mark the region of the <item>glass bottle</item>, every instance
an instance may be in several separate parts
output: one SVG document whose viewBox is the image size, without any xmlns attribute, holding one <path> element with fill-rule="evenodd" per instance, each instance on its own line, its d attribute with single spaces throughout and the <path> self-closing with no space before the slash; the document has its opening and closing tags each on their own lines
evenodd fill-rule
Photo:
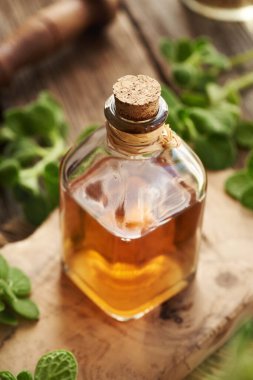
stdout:
<svg viewBox="0 0 253 380">
<path fill-rule="evenodd" d="M 105 103 L 106 122 L 80 144 L 72 148 L 63 159 L 61 167 L 61 222 L 63 238 L 63 259 L 65 271 L 77 286 L 106 313 L 121 321 L 139 317 L 184 289 L 192 280 L 196 270 L 200 240 L 202 219 L 206 189 L 206 174 L 200 161 L 193 151 L 165 124 L 168 112 L 167 105 L 161 96 L 159 83 L 150 77 L 140 75 L 121 77 L 114 86 L 114 94 Z"/>
<path fill-rule="evenodd" d="M 229 21 L 245 21 L 253 19 L 253 0 L 182 0 L 182 2 L 188 6 L 192 10 L 204 16 L 218 20 Z"/>
</svg>

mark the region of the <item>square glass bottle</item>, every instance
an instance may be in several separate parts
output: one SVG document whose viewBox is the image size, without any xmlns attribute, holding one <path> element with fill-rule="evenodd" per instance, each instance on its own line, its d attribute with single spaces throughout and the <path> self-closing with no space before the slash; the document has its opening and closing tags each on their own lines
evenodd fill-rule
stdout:
<svg viewBox="0 0 253 380">
<path fill-rule="evenodd" d="M 114 86 L 113 95 L 105 102 L 105 112 L 106 122 L 77 146 L 73 147 L 63 159 L 61 167 L 61 222 L 63 238 L 63 258 L 65 271 L 78 287 L 102 309 L 111 316 L 122 321 L 139 317 L 184 289 L 193 278 L 196 270 L 201 232 L 202 217 L 206 190 L 206 174 L 201 162 L 192 150 L 165 124 L 168 113 L 167 105 L 160 95 L 161 89 L 158 81 L 143 75 L 134 76 L 128 75 L 118 80 Z"/>
</svg>

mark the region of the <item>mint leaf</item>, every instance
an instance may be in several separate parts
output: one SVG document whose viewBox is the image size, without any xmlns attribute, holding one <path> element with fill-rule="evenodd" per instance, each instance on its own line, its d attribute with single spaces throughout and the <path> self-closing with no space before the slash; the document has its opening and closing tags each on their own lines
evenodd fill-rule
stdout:
<svg viewBox="0 0 253 380">
<path fill-rule="evenodd" d="M 16 300 L 16 296 L 15 295 L 10 288 L 7 282 L 1 279 L 0 280 L 0 293 L 4 302 L 5 302 L 10 306 L 12 306 L 12 303 Z"/>
<path fill-rule="evenodd" d="M 47 198 L 48 208 L 50 211 L 54 209 L 59 203 L 59 165 L 55 163 L 52 162 L 47 165 L 46 166 L 43 174 L 42 174 L 44 182 L 44 186 L 47 193 Z"/>
<path fill-rule="evenodd" d="M 5 187 L 8 186 L 12 187 L 13 185 L 17 183 L 19 176 L 19 171 L 20 167 L 18 161 L 15 159 L 9 158 L 5 158 L 0 161 L 0 184 Z"/>
<path fill-rule="evenodd" d="M 206 168 L 213 170 L 221 170 L 229 167 L 233 165 L 235 161 L 236 157 L 236 149 L 234 143 L 226 137 L 222 135 L 214 135 L 208 136 L 199 136 L 195 141 L 193 146 L 195 151 L 199 156 Z"/>
<path fill-rule="evenodd" d="M 25 106 L 10 109 L 4 112 L 4 127 L 0 129 L 0 138 L 2 150 L 0 157 L 0 185 L 5 186 L 7 190 L 11 189 L 16 199 L 22 206 L 24 217 L 32 224 L 39 225 L 59 203 L 59 195 L 58 190 L 59 184 L 58 175 L 51 178 L 50 166 L 58 166 L 59 160 L 64 152 L 65 148 L 66 125 L 63 112 L 61 108 L 49 93 L 42 92 L 39 96 L 37 100 Z"/>
<path fill-rule="evenodd" d="M 0 374 L 0 380 L 16 380 L 16 377 L 8 371 L 1 371 Z"/>
<path fill-rule="evenodd" d="M 18 324 L 17 315 L 30 320 L 37 320 L 39 317 L 39 312 L 38 308 L 34 302 L 27 298 L 21 298 L 26 297 L 30 294 L 31 290 L 31 284 L 30 280 L 20 269 L 13 267 L 9 267 L 8 264 L 1 254 L 0 257 L 0 323 L 14 326 Z"/>
<path fill-rule="evenodd" d="M 216 107 L 216 109 L 212 109 L 192 108 L 189 111 L 189 115 L 197 128 L 197 130 L 203 133 L 212 134 L 221 134 L 231 136 L 235 130 L 237 122 L 237 120 L 231 112 L 229 109 L 229 111 Z"/>
<path fill-rule="evenodd" d="M 21 166 L 25 166 L 32 165 L 38 160 L 42 157 L 44 157 L 47 153 L 47 149 L 40 147 L 38 143 L 33 139 L 29 137 L 20 137 L 17 142 L 16 140 L 11 143 L 8 144 L 5 149 L 4 154 L 9 156 L 15 159 Z"/>
<path fill-rule="evenodd" d="M 11 305 L 12 309 L 20 316 L 30 320 L 38 320 L 39 318 L 39 312 L 38 308 L 34 302 L 29 299 L 20 299 L 16 298 L 12 300 Z"/>
<path fill-rule="evenodd" d="M 31 284 L 30 280 L 20 269 L 13 267 L 9 269 L 8 279 L 8 283 L 11 289 L 16 296 L 21 297 L 27 296 L 30 294 L 31 290 Z"/>
<path fill-rule="evenodd" d="M 77 363 L 75 358 L 71 352 L 61 350 L 50 352 L 44 355 L 39 361 L 36 367 L 35 372 L 34 380 L 76 380 L 77 376 Z"/>
<path fill-rule="evenodd" d="M 253 148 L 253 122 L 251 121 L 240 121 L 238 127 L 236 131 L 236 140 L 238 144 L 239 145 L 244 148 L 250 149 Z"/>
<path fill-rule="evenodd" d="M 49 213 L 48 206 L 45 198 L 41 195 L 33 195 L 31 194 L 29 199 L 23 202 L 23 210 L 27 220 L 28 221 L 35 226 L 39 225 L 45 220 Z"/>
<path fill-rule="evenodd" d="M 249 155 L 247 159 L 247 171 L 250 177 L 253 179 L 253 149 L 252 151 Z"/>
<path fill-rule="evenodd" d="M 0 254 L 0 279 L 2 279 L 6 280 L 8 276 L 9 268 L 9 266 L 7 262 L 4 257 Z"/>
<path fill-rule="evenodd" d="M 4 311 L 5 309 L 5 305 L 0 299 L 0 312 Z"/>
<path fill-rule="evenodd" d="M 12 326 L 16 326 L 18 325 L 18 321 L 16 317 L 13 312 L 10 311 L 5 309 L 4 311 L 0 312 L 0 324 L 2 324 Z"/>
<path fill-rule="evenodd" d="M 33 380 L 33 377 L 31 373 L 27 371 L 24 371 L 20 372 L 17 376 L 17 380 Z"/>
<path fill-rule="evenodd" d="M 228 194 L 234 198 L 240 201 L 245 191 L 249 188 L 253 186 L 253 179 L 251 178 L 250 177 L 246 171 L 238 171 L 238 172 L 232 175 L 226 180 L 225 185 L 225 189 Z"/>
<path fill-rule="evenodd" d="M 241 201 L 242 205 L 249 209 L 253 210 L 253 186 L 245 190 L 245 191 L 242 196 Z"/>
<path fill-rule="evenodd" d="M 16 297 L 14 293 L 11 289 L 7 284 L 0 281 L 0 287 L 2 286 L 3 295 L 4 299 L 12 309 L 14 311 L 19 315 L 27 319 L 33 320 L 37 320 L 39 317 L 39 311 L 37 306 L 31 300 L 27 299 L 20 299 Z"/>
</svg>

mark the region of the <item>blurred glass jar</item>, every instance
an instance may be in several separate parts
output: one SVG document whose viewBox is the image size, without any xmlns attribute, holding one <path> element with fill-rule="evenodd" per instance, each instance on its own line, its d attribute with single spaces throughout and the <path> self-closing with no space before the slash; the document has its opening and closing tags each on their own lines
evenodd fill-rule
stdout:
<svg viewBox="0 0 253 380">
<path fill-rule="evenodd" d="M 182 2 L 192 10 L 206 17 L 212 18 L 217 20 L 228 21 L 245 21 L 253 19 L 253 0 L 182 0 Z"/>
</svg>

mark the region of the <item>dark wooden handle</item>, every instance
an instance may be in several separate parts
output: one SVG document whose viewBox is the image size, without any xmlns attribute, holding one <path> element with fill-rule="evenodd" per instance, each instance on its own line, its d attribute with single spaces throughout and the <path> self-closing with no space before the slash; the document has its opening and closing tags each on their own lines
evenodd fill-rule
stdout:
<svg viewBox="0 0 253 380">
<path fill-rule="evenodd" d="M 103 23 L 109 20 L 115 14 L 115 1 L 75 0 L 64 0 L 56 3 L 39 11 L 36 15 L 32 17 L 18 30 L 8 39 L 0 45 L 0 85 L 7 84 L 15 72 L 20 68 L 30 63 L 37 61 L 53 52 L 66 41 L 74 37 L 83 30 L 96 23 Z"/>
</svg>

